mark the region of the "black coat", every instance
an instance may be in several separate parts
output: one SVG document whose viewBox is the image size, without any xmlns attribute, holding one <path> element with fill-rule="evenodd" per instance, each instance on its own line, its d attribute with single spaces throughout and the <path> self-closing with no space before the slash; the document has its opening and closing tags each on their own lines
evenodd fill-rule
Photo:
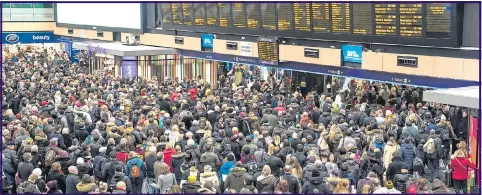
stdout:
<svg viewBox="0 0 482 195">
<path fill-rule="evenodd" d="M 23 162 L 18 165 L 18 172 L 19 176 L 22 181 L 26 181 L 30 175 L 33 171 L 34 167 L 31 162 Z"/>
<path fill-rule="evenodd" d="M 396 174 L 400 173 L 401 169 L 405 166 L 405 162 L 402 161 L 400 157 L 397 156 L 397 157 L 392 158 L 392 162 L 389 165 L 386 172 L 386 175 L 388 179 L 393 181 L 394 178 Z"/>
<path fill-rule="evenodd" d="M 300 192 L 300 184 L 298 178 L 290 174 L 286 174 L 280 177 L 280 179 L 286 180 L 288 183 L 289 189 L 291 194 L 299 194 Z"/>
<path fill-rule="evenodd" d="M 80 179 L 77 175 L 69 174 L 66 178 L 66 194 L 79 194 L 79 192 L 76 187 L 79 182 L 80 184 Z"/>
<path fill-rule="evenodd" d="M 66 191 L 66 184 L 65 175 L 62 173 L 58 171 L 50 171 L 47 176 L 46 182 L 48 183 L 50 181 L 56 180 L 58 183 L 59 188 L 60 186 L 61 191 L 65 193 Z"/>
<path fill-rule="evenodd" d="M 267 158 L 267 162 L 266 164 L 271 168 L 272 174 L 273 175 L 276 177 L 279 177 L 281 170 L 284 166 L 284 164 L 282 160 L 276 155 L 271 155 Z"/>
<path fill-rule="evenodd" d="M 322 177 L 311 177 L 308 182 L 305 183 L 302 188 L 301 194 L 331 194 L 332 193 L 327 184 L 324 182 Z M 315 188 L 318 192 L 316 193 L 315 192 Z"/>
<path fill-rule="evenodd" d="M 181 169 L 181 165 L 183 164 L 185 160 L 184 155 L 179 155 L 173 154 L 171 160 L 171 166 L 174 170 L 174 173 L 177 180 L 181 180 L 181 179 L 183 175 Z"/>
<path fill-rule="evenodd" d="M 147 156 L 146 155 L 145 160 L 147 173 L 147 177 L 150 178 L 155 178 L 154 167 L 154 165 L 157 160 L 157 158 L 155 154 L 151 154 Z"/>
</svg>

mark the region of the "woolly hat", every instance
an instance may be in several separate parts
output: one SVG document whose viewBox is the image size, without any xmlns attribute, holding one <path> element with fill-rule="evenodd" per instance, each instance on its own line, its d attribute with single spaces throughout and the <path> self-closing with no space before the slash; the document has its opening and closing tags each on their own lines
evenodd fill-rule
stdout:
<svg viewBox="0 0 482 195">
<path fill-rule="evenodd" d="M 392 189 L 393 187 L 393 182 L 390 180 L 389 179 L 386 183 L 386 187 L 389 189 Z"/>
<path fill-rule="evenodd" d="M 197 181 L 197 180 L 196 176 L 192 175 L 188 176 L 188 183 L 193 183 Z"/>
</svg>

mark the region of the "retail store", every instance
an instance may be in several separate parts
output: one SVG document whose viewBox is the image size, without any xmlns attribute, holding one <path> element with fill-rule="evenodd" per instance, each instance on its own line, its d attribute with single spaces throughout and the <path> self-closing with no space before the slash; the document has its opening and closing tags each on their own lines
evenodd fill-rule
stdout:
<svg viewBox="0 0 482 195">
<path fill-rule="evenodd" d="M 25 49 L 29 47 L 40 48 L 38 47 L 48 48 L 52 47 L 58 51 L 63 50 L 61 41 L 57 40 L 55 35 L 51 32 L 2 32 L 2 45 L 9 48 L 9 51 L 14 53 L 18 52 L 17 44 L 21 49 Z"/>
</svg>

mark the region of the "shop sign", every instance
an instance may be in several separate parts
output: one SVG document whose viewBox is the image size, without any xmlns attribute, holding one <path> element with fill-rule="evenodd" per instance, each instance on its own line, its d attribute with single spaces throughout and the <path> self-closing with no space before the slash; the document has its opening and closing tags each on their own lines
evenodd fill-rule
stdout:
<svg viewBox="0 0 482 195">
<path fill-rule="evenodd" d="M 101 46 L 93 46 L 90 44 L 87 46 L 89 55 L 100 54 L 106 54 L 107 52 L 108 51 L 104 48 L 99 47 Z"/>
<path fill-rule="evenodd" d="M 240 45 L 240 55 L 243 56 L 251 57 L 252 55 L 252 46 L 250 42 L 241 42 Z"/>
<path fill-rule="evenodd" d="M 352 45 L 342 45 L 342 47 L 343 61 L 345 62 L 362 63 L 362 50 L 363 52 L 362 46 Z"/>
<path fill-rule="evenodd" d="M 213 48 L 213 42 L 214 36 L 211 34 L 203 34 L 201 38 L 202 43 L 202 47 L 205 48 Z"/>
<path fill-rule="evenodd" d="M 53 32 L 10 32 L 12 33 L 6 32 L 2 32 L 2 44 L 15 44 L 22 43 L 20 44 L 39 43 L 53 43 L 57 42 L 57 41 Z"/>
</svg>

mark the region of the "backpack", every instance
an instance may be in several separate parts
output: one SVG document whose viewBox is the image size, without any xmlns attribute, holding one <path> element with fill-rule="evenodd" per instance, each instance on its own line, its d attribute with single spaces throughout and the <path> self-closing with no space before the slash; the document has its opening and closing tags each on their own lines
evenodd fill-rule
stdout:
<svg viewBox="0 0 482 195">
<path fill-rule="evenodd" d="M 433 154 L 435 151 L 435 140 L 432 138 L 431 138 L 424 144 L 423 148 L 424 152 L 428 154 Z"/>
<path fill-rule="evenodd" d="M 136 178 L 140 177 L 140 168 L 135 164 L 133 164 L 131 168 L 131 176 L 132 178 Z"/>
<path fill-rule="evenodd" d="M 122 181 L 123 177 L 123 174 L 121 173 L 115 173 L 115 175 L 114 175 L 109 183 L 108 189 L 111 190 L 117 189 L 116 188 L 116 186 L 118 182 Z"/>
<path fill-rule="evenodd" d="M 203 170 L 205 165 L 210 165 L 214 171 L 215 169 L 216 171 L 216 165 L 217 159 L 213 156 L 215 155 L 217 154 L 215 154 L 213 155 L 207 155 L 201 156 L 199 166 L 199 170 Z"/>
<path fill-rule="evenodd" d="M 36 186 L 33 184 L 27 181 L 26 181 L 22 183 L 18 186 L 17 191 L 18 194 L 31 194 L 35 193 L 36 190 L 35 189 Z"/>
<path fill-rule="evenodd" d="M 247 162 L 247 170 L 249 175 L 253 175 L 258 171 L 258 167 L 259 167 L 256 161 L 256 160 L 251 157 L 255 155 L 247 155 L 249 156 L 249 160 Z"/>
<path fill-rule="evenodd" d="M 51 147 L 49 147 L 49 150 L 48 148 L 45 154 L 45 158 L 44 158 L 46 166 L 47 165 L 51 165 L 55 162 L 57 154 L 57 153 L 56 149 L 55 149 Z"/>
<path fill-rule="evenodd" d="M 441 131 L 441 138 L 443 141 L 448 140 L 450 140 L 450 133 L 448 129 L 446 128 L 442 128 Z"/>
</svg>

